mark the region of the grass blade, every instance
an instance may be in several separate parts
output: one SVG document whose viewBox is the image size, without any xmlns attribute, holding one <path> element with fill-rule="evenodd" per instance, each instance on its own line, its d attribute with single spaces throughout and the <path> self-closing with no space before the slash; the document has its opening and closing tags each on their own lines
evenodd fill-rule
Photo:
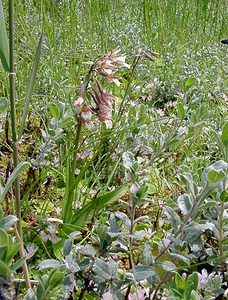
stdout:
<svg viewBox="0 0 228 300">
<path fill-rule="evenodd" d="M 28 162 L 20 162 L 9 177 L 4 188 L 3 189 L 2 194 L 0 196 L 0 204 L 3 201 L 6 195 L 12 184 L 19 175 L 26 167 L 30 165 Z"/>
<path fill-rule="evenodd" d="M 20 128 L 19 133 L 19 139 L 20 139 L 23 133 L 24 125 L 25 127 L 26 118 L 28 113 L 28 109 L 31 99 L 35 82 L 36 77 L 41 54 L 42 47 L 44 36 L 43 32 L 40 37 L 39 42 L 37 47 L 31 75 L 28 87 L 27 93 L 25 98 L 25 102 L 23 108 L 23 112 L 21 120 Z"/>
<path fill-rule="evenodd" d="M 6 29 L 4 15 L 3 9 L 2 0 L 0 0 L 0 58 L 2 62 L 3 68 L 4 66 L 5 71 L 9 72 L 10 68 L 9 67 L 9 44 Z"/>
</svg>

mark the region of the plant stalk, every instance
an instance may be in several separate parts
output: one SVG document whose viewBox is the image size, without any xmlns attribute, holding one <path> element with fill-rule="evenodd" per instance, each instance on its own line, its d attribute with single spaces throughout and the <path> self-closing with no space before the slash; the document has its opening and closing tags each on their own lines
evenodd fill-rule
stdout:
<svg viewBox="0 0 228 300">
<path fill-rule="evenodd" d="M 17 132 L 16 111 L 15 83 L 16 75 L 15 71 L 14 50 L 14 0 L 9 0 L 9 40 L 10 62 L 9 82 L 10 86 L 10 108 L 11 128 L 12 132 L 13 150 L 13 158 L 14 168 L 16 168 L 19 163 L 19 155 L 18 151 Z M 20 199 L 20 187 L 19 178 L 17 177 L 14 184 L 15 188 L 15 207 L 16 215 L 18 219 L 16 225 L 16 232 L 17 240 L 21 246 L 19 251 L 21 257 L 24 257 L 25 255 L 23 240 L 22 225 Z M 23 264 L 23 270 L 25 278 L 27 288 L 31 288 L 31 285 L 29 277 L 28 269 L 26 261 Z"/>
<path fill-rule="evenodd" d="M 119 121 L 122 115 L 124 108 L 125 101 L 130 88 L 130 86 L 134 77 L 135 69 L 136 71 L 136 66 L 138 65 L 140 58 L 140 56 L 136 56 L 138 57 L 135 57 L 134 62 L 133 60 L 132 68 L 129 80 L 128 81 L 127 86 L 125 92 L 125 93 L 119 107 L 119 110 L 117 116 L 117 121 Z"/>
<path fill-rule="evenodd" d="M 224 268 L 225 265 L 223 257 L 224 255 L 223 245 L 224 231 L 223 224 L 225 208 L 225 204 L 223 200 L 219 199 L 217 200 L 221 202 L 220 207 L 220 213 L 218 217 L 219 229 L 219 251 L 221 263 L 221 264 Z M 226 186 L 225 180 L 223 186 L 225 192 Z"/>
<path fill-rule="evenodd" d="M 131 201 L 130 218 L 131 223 L 130 224 L 130 232 L 129 249 L 129 263 L 130 269 L 134 270 L 134 264 L 132 252 L 132 248 L 134 240 L 133 236 L 134 232 L 134 226 L 135 214 L 136 204 L 134 198 L 134 196 L 130 196 L 132 197 Z M 126 292 L 125 297 L 124 299 L 128 299 L 130 293 L 131 287 L 133 285 L 129 284 Z"/>
<path fill-rule="evenodd" d="M 72 206 L 74 194 L 75 187 L 74 183 L 75 177 L 75 172 L 77 160 L 77 156 L 80 139 L 81 130 L 82 126 L 82 122 L 81 118 L 78 119 L 77 130 L 76 135 L 74 143 L 73 156 L 72 161 L 69 153 L 68 156 L 69 154 L 67 165 L 66 187 L 63 201 L 63 207 L 62 218 L 64 223 L 67 223 L 71 221 L 72 213 Z"/>
</svg>

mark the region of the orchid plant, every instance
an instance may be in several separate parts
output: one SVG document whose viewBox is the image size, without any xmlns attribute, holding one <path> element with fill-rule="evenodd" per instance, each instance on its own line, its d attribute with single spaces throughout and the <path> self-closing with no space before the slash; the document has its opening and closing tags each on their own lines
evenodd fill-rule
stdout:
<svg viewBox="0 0 228 300">
<path fill-rule="evenodd" d="M 70 223 L 72 218 L 72 208 L 74 201 L 74 195 L 78 184 L 80 180 L 75 179 L 76 166 L 81 133 L 83 127 L 92 128 L 98 124 L 98 123 L 105 124 L 105 127 L 110 128 L 112 127 L 112 108 L 115 97 L 110 93 L 106 92 L 100 81 L 103 79 L 107 84 L 114 83 L 118 86 L 120 85 L 120 78 L 115 74 L 122 68 L 131 68 L 125 61 L 126 57 L 123 55 L 119 54 L 120 50 L 114 50 L 96 59 L 92 65 L 82 84 L 81 83 L 80 96 L 74 101 L 74 109 L 76 120 L 76 132 L 73 149 L 69 154 L 69 158 L 67 163 L 66 178 L 66 187 L 63 202 L 62 216 L 64 223 Z M 90 104 L 91 97 L 95 105 Z M 79 171 L 78 177 L 79 179 L 81 175 Z"/>
</svg>

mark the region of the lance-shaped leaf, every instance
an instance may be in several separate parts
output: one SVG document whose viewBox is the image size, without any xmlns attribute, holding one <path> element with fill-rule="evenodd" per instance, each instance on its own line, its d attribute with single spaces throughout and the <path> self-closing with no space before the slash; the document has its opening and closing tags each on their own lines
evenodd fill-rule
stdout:
<svg viewBox="0 0 228 300">
<path fill-rule="evenodd" d="M 101 196 L 96 198 L 87 204 L 82 208 L 78 210 L 77 211 L 74 215 L 71 223 L 78 226 L 84 226 L 91 219 L 95 212 L 99 211 L 100 210 L 106 206 L 112 203 L 120 198 L 125 194 L 127 190 L 127 186 L 124 185 L 119 187 L 115 190 L 107 193 Z"/>
<path fill-rule="evenodd" d="M 223 143 L 225 146 L 226 147 L 228 147 L 228 122 L 224 125 L 221 138 Z"/>
<path fill-rule="evenodd" d="M 6 264 L 2 261 L 0 259 L 0 283 L 1 285 L 6 282 L 9 282 L 10 274 L 10 270 L 7 264 Z"/>
<path fill-rule="evenodd" d="M 23 131 L 25 124 L 28 112 L 29 103 L 30 103 L 32 95 L 36 77 L 41 54 L 42 44 L 43 44 L 44 34 L 42 33 L 37 47 L 34 61 L 33 65 L 30 79 L 26 96 L 25 101 L 25 102 L 23 105 L 23 112 L 20 125 L 19 138 L 22 136 Z"/>
<path fill-rule="evenodd" d="M 196 82 L 196 78 L 189 77 L 191 78 L 187 78 L 184 83 L 185 92 L 186 91 L 188 91 Z"/>
<path fill-rule="evenodd" d="M 184 299 L 189 300 L 191 300 L 192 299 L 191 294 L 192 296 L 192 291 L 197 290 L 199 279 L 197 272 L 193 272 L 188 278 L 186 281 L 186 286 L 184 294 L 184 297 L 185 295 Z"/>
<path fill-rule="evenodd" d="M 5 113 L 6 109 L 7 109 L 8 101 L 5 97 L 1 97 L 0 100 L 0 114 L 1 114 Z"/>
<path fill-rule="evenodd" d="M 4 15 L 3 9 L 2 0 L 0 0 L 0 58 L 5 71 L 9 72 L 9 44 L 6 29 Z"/>
<path fill-rule="evenodd" d="M 20 162 L 14 170 L 12 174 L 9 177 L 4 188 L 1 190 L 0 191 L 2 191 L 2 194 L 0 194 L 0 204 L 3 201 L 7 193 L 11 186 L 11 185 L 19 175 L 27 166 L 29 166 L 31 165 L 27 162 Z"/>
<path fill-rule="evenodd" d="M 185 173 L 181 174 L 182 177 L 188 186 L 190 191 L 193 196 L 195 196 L 197 193 L 197 189 L 193 179 L 192 174 L 188 173 Z"/>
</svg>

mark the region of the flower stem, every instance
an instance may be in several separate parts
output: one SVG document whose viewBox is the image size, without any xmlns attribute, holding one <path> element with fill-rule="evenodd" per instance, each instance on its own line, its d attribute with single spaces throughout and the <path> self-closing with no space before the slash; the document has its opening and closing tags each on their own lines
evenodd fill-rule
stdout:
<svg viewBox="0 0 228 300">
<path fill-rule="evenodd" d="M 123 112 L 124 107 L 124 103 L 126 99 L 131 83 L 133 79 L 136 68 L 137 64 L 138 65 L 140 58 L 140 56 L 136 56 L 133 62 L 132 69 L 127 85 L 124 96 L 120 104 L 118 113 L 117 118 L 118 121 L 121 117 Z"/>
<path fill-rule="evenodd" d="M 17 129 L 16 114 L 15 91 L 15 80 L 16 76 L 15 72 L 14 49 L 14 0 L 9 0 L 9 38 L 10 60 L 10 71 L 9 75 L 10 93 L 10 109 L 11 127 L 12 131 L 13 151 L 13 159 L 14 167 L 15 169 L 19 162 L 18 144 L 17 141 Z M 19 178 L 17 177 L 15 181 L 15 207 L 16 215 L 18 219 L 16 225 L 16 235 L 18 243 L 20 243 L 20 248 L 19 252 L 21 257 L 24 257 L 25 255 L 23 240 L 22 225 L 20 199 L 20 189 Z M 26 283 L 27 288 L 31 288 L 31 284 L 30 282 L 28 269 L 26 261 L 23 264 L 23 271 Z"/>
<path fill-rule="evenodd" d="M 75 176 L 75 172 L 77 160 L 77 156 L 80 139 L 82 125 L 82 121 L 81 118 L 78 118 L 77 128 L 76 135 L 74 142 L 73 157 L 72 157 L 70 152 L 68 153 L 67 164 L 67 165 L 66 188 L 63 200 L 63 209 L 62 214 L 63 222 L 66 223 L 70 223 L 72 215 L 72 205 L 74 197 L 75 183 L 74 185 Z"/>
</svg>

